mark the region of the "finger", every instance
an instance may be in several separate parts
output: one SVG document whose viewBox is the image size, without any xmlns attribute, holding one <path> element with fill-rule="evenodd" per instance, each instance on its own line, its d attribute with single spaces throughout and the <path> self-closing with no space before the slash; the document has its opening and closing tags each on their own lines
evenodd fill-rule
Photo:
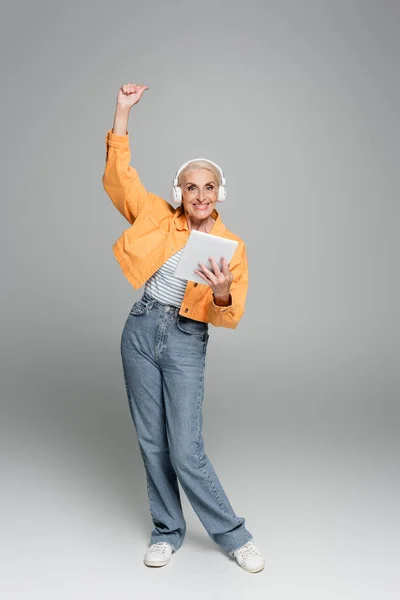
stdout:
<svg viewBox="0 0 400 600">
<path fill-rule="evenodd" d="M 224 275 L 229 275 L 229 271 L 228 264 L 224 257 L 221 257 L 222 271 Z"/>
<path fill-rule="evenodd" d="M 211 273 L 211 271 L 202 263 L 198 263 L 199 267 L 201 268 L 203 272 Z"/>
<path fill-rule="evenodd" d="M 201 268 L 203 273 L 207 278 L 208 282 L 209 280 L 213 283 L 217 282 L 216 281 L 215 274 L 211 271 L 204 265 L 202 263 L 198 263 Z"/>
<path fill-rule="evenodd" d="M 205 280 L 208 284 L 210 283 L 204 274 L 199 271 L 200 270 L 194 270 L 195 274 L 196 273 Z"/>
<path fill-rule="evenodd" d="M 220 271 L 219 266 L 215 260 L 211 257 L 209 257 L 209 261 L 210 261 L 214 272 L 216 276 L 218 276 L 220 275 Z"/>
</svg>

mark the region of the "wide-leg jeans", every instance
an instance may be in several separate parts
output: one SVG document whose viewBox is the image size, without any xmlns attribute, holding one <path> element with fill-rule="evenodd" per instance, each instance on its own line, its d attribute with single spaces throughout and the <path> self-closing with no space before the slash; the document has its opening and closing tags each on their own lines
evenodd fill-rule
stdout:
<svg viewBox="0 0 400 600">
<path fill-rule="evenodd" d="M 121 352 L 124 376 L 130 411 L 137 435 L 145 470 L 150 511 L 154 527 L 151 532 L 150 542 L 167 541 L 176 552 L 182 545 L 186 531 L 186 524 L 182 510 L 178 479 L 190 503 L 211 539 L 226 551 L 235 550 L 254 537 L 245 527 L 245 518 L 236 515 L 204 449 L 202 408 L 206 351 L 209 337 L 208 324 L 184 317 L 175 306 L 159 302 L 145 291 L 140 299 L 133 304 L 123 330 L 121 340 Z"/>
</svg>

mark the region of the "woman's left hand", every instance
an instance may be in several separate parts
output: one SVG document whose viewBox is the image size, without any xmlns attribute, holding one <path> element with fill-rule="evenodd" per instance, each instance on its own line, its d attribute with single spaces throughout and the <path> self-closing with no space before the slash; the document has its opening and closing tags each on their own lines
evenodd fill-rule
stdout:
<svg viewBox="0 0 400 600">
<path fill-rule="evenodd" d="M 234 278 L 233 273 L 229 270 L 228 265 L 224 257 L 221 258 L 222 272 L 220 269 L 216 261 L 210 257 L 209 260 L 212 266 L 212 271 L 207 268 L 203 263 L 199 263 L 201 269 L 195 269 L 195 272 L 203 278 L 211 287 L 216 298 L 229 297 L 231 284 Z"/>
</svg>

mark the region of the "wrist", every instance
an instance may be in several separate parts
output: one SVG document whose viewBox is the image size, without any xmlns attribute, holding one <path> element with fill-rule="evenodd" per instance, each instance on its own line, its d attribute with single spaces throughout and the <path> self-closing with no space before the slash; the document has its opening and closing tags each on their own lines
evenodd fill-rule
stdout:
<svg viewBox="0 0 400 600">
<path fill-rule="evenodd" d="M 228 293 L 227 294 L 215 296 L 217 295 L 213 294 L 214 299 L 214 303 L 219 306 L 226 306 L 230 304 L 231 304 L 231 295 L 232 294 Z"/>
<path fill-rule="evenodd" d="M 121 104 L 117 103 L 116 106 L 116 112 L 118 113 L 125 114 L 129 114 L 131 109 L 131 107 L 124 104 Z"/>
</svg>

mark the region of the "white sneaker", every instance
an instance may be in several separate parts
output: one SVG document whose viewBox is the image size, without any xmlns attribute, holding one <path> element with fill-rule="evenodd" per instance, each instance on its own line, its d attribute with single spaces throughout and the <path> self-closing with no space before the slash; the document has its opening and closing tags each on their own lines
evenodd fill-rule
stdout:
<svg viewBox="0 0 400 600">
<path fill-rule="evenodd" d="M 162 566 L 166 565 L 169 561 L 173 552 L 173 550 L 170 544 L 166 542 L 157 542 L 149 545 L 144 558 L 144 563 L 148 566 Z"/>
<path fill-rule="evenodd" d="M 262 553 L 257 547 L 251 539 L 250 541 L 245 544 L 236 550 L 228 552 L 229 556 L 235 557 L 239 565 L 244 569 L 249 572 L 256 572 L 260 571 L 264 568 L 265 562 L 264 557 Z"/>
</svg>

